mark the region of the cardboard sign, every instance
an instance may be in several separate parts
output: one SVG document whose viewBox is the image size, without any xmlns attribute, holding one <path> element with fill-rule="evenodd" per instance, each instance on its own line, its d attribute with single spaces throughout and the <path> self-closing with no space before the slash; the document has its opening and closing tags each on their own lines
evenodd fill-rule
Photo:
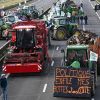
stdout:
<svg viewBox="0 0 100 100">
<path fill-rule="evenodd" d="M 76 69 L 61 67 L 56 67 L 55 70 L 55 75 L 54 90 L 54 96 L 69 97 L 90 97 L 91 92 L 90 77 L 90 72 L 86 69 Z"/>
<path fill-rule="evenodd" d="M 94 52 L 90 51 L 90 61 L 97 61 L 98 59 L 98 54 L 97 54 Z"/>
</svg>

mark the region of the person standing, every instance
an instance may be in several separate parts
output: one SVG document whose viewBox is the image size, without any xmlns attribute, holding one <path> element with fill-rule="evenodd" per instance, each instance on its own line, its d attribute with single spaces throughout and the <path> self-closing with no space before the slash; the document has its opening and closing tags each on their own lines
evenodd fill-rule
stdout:
<svg viewBox="0 0 100 100">
<path fill-rule="evenodd" d="M 70 23 L 71 19 L 71 14 L 68 10 L 67 14 L 68 24 Z"/>
<path fill-rule="evenodd" d="M 76 16 L 77 23 L 80 24 L 80 17 L 78 16 Z"/>
<path fill-rule="evenodd" d="M 83 16 L 80 16 L 80 22 L 83 26 Z"/>
<path fill-rule="evenodd" d="M 3 96 L 2 100 L 7 100 L 7 77 L 6 79 L 5 74 L 1 74 L 0 83 L 1 88 L 2 90 Z"/>
<path fill-rule="evenodd" d="M 85 25 L 87 25 L 87 21 L 88 19 L 87 14 L 85 17 L 84 15 L 84 19 Z"/>
</svg>

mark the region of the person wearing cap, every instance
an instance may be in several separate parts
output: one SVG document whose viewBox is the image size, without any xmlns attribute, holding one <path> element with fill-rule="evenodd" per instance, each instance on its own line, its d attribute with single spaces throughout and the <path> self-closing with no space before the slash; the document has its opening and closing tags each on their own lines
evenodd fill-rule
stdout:
<svg viewBox="0 0 100 100">
<path fill-rule="evenodd" d="M 2 100 L 7 100 L 7 79 L 5 75 L 6 74 L 1 74 L 0 83 L 1 88 L 2 90 L 3 96 Z"/>
</svg>

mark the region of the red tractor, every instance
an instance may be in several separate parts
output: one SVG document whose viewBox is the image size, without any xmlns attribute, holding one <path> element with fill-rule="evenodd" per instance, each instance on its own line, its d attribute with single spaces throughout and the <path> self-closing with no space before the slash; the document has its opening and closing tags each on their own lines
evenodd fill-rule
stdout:
<svg viewBox="0 0 100 100">
<path fill-rule="evenodd" d="M 18 22 L 12 25 L 12 36 L 10 49 L 8 53 L 5 57 L 4 62 L 2 69 L 4 73 L 26 73 L 37 72 L 41 72 L 43 70 L 46 58 L 48 57 L 48 53 L 47 38 L 48 31 L 45 25 L 45 22 L 41 20 L 28 20 L 24 21 Z"/>
</svg>

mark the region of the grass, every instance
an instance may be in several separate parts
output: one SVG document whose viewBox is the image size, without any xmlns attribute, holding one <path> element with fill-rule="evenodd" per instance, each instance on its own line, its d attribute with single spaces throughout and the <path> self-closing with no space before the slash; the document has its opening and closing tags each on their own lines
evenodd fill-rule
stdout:
<svg viewBox="0 0 100 100">
<path fill-rule="evenodd" d="M 100 0 L 96 0 L 99 1 L 100 3 Z"/>
<path fill-rule="evenodd" d="M 0 8 L 12 6 L 11 5 L 19 4 L 17 3 L 22 2 L 25 0 L 0 0 Z"/>
</svg>

